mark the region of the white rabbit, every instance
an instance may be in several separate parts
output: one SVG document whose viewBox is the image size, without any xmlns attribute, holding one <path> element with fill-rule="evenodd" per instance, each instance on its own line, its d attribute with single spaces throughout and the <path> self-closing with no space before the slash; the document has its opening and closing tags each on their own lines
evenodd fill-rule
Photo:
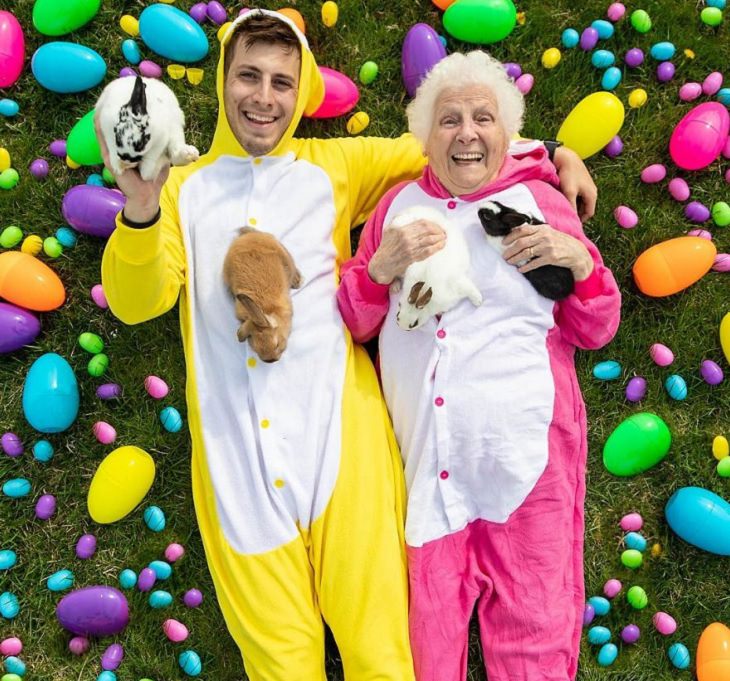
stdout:
<svg viewBox="0 0 730 681">
<path fill-rule="evenodd" d="M 447 234 L 445 247 L 424 260 L 412 263 L 405 271 L 396 320 L 399 326 L 406 330 L 413 330 L 419 327 L 431 317 L 448 311 L 464 298 L 468 298 L 474 306 L 479 307 L 482 302 L 481 292 L 469 277 L 470 259 L 467 244 L 459 229 L 453 226 L 443 213 L 433 208 L 425 206 L 414 206 L 396 215 L 387 229 L 400 228 L 418 220 L 426 220 L 437 223 Z"/>
<path fill-rule="evenodd" d="M 196 147 L 185 144 L 184 131 L 184 115 L 173 92 L 159 80 L 137 76 L 119 78 L 108 84 L 102 92 L 96 105 L 96 115 L 109 152 L 111 169 L 114 174 L 120 174 L 126 169 L 138 167 L 141 178 L 147 181 L 155 179 L 165 164 L 184 165 L 195 161 L 200 157 Z"/>
</svg>

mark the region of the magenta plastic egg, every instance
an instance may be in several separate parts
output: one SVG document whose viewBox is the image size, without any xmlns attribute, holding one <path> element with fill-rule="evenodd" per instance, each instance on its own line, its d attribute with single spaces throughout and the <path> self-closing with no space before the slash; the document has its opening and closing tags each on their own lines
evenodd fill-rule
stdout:
<svg viewBox="0 0 730 681">
<path fill-rule="evenodd" d="M 404 39 L 401 57 L 401 73 L 408 96 L 413 97 L 418 87 L 430 70 L 442 59 L 446 56 L 446 50 L 437 33 L 432 27 L 424 23 L 418 23 L 411 27 Z"/>
<path fill-rule="evenodd" d="M 217 25 L 221 25 L 227 21 L 227 13 L 223 5 L 216 0 L 212 0 L 207 3 L 206 13 L 208 18 Z"/>
<path fill-rule="evenodd" d="M 687 232 L 687 236 L 694 236 L 708 240 L 712 241 L 713 238 L 711 233 L 704 229 L 694 229 Z"/>
<path fill-rule="evenodd" d="M 726 159 L 730 159 L 730 138 L 729 136 L 721 152 L 722 156 Z"/>
<path fill-rule="evenodd" d="M 96 284 L 98 285 L 93 286 L 90 292 L 91 297 L 95 304 L 102 309 L 108 309 L 108 303 L 101 284 Z"/>
<path fill-rule="evenodd" d="M 65 193 L 62 202 L 62 212 L 65 220 L 76 230 L 90 235 L 106 238 L 111 235 L 116 226 L 116 216 L 123 208 L 126 201 L 124 195 L 117 191 L 103 187 L 93 185 L 81 184 L 73 187 Z"/>
<path fill-rule="evenodd" d="M 718 364 L 711 360 L 703 360 L 700 367 L 700 372 L 703 380 L 710 385 L 717 385 L 723 381 L 724 377 L 723 370 Z"/>
<path fill-rule="evenodd" d="M 163 379 L 153 375 L 149 375 L 144 382 L 145 389 L 150 396 L 156 399 L 163 399 L 169 392 L 169 387 Z"/>
<path fill-rule="evenodd" d="M 163 73 L 162 67 L 150 60 L 142 60 L 138 66 L 139 71 L 142 76 L 149 78 L 154 78 L 158 79 L 162 77 Z"/>
<path fill-rule="evenodd" d="M 129 621 L 129 610 L 127 600 L 123 593 L 116 588 L 104 586 L 90 586 L 70 592 L 57 604 L 56 615 L 62 627 L 70 632 L 78 635 L 103 637 L 117 634 L 125 629 Z"/>
<path fill-rule="evenodd" d="M 172 619 L 167 619 L 162 626 L 163 630 L 167 638 L 172 642 L 181 642 L 187 639 L 189 634 L 187 627 L 179 621 Z"/>
<path fill-rule="evenodd" d="M 0 88 L 8 88 L 16 82 L 22 72 L 25 56 L 25 42 L 22 27 L 14 15 L 7 11 L 0 9 Z"/>
<path fill-rule="evenodd" d="M 604 153 L 611 158 L 618 157 L 623 151 L 624 145 L 619 135 L 615 135 L 612 139 L 603 149 Z"/>
<path fill-rule="evenodd" d="M 627 66 L 631 68 L 635 68 L 639 66 L 643 63 L 644 59 L 644 54 L 642 50 L 638 48 L 631 48 L 626 54 L 624 60 Z"/>
<path fill-rule="evenodd" d="M 622 517 L 620 521 L 620 527 L 626 532 L 634 531 L 638 531 L 642 528 L 643 524 L 643 520 L 640 514 L 636 513 L 631 513 Z"/>
<path fill-rule="evenodd" d="M 24 450 L 23 444 L 18 435 L 11 432 L 5 432 L 0 439 L 0 446 L 6 455 L 12 457 L 20 456 Z"/>
<path fill-rule="evenodd" d="M 712 271 L 724 273 L 730 272 L 730 254 L 724 253 L 718 253 L 715 257 L 712 267 Z"/>
<path fill-rule="evenodd" d="M 102 444 L 111 444 L 116 440 L 117 434 L 113 426 L 106 422 L 102 421 L 99 421 L 93 424 L 93 433 L 97 440 Z"/>
<path fill-rule="evenodd" d="M 84 636 L 76 636 L 71 638 L 68 644 L 69 651 L 76 656 L 80 656 L 84 654 L 89 650 L 90 644 L 89 640 Z"/>
<path fill-rule="evenodd" d="M 585 52 L 594 49 L 599 39 L 598 31 L 594 27 L 589 27 L 584 29 L 580 37 L 580 46 Z"/>
<path fill-rule="evenodd" d="M 184 594 L 183 601 L 185 605 L 189 608 L 196 608 L 201 604 L 203 600 L 203 596 L 201 592 L 197 589 L 190 589 Z"/>
<path fill-rule="evenodd" d="M 117 669 L 120 665 L 124 656 L 124 649 L 120 644 L 114 643 L 107 647 L 102 656 L 101 665 L 103 670 L 112 671 Z"/>
<path fill-rule="evenodd" d="M 661 63 L 657 66 L 656 73 L 656 77 L 659 82 L 668 82 L 674 77 L 675 73 L 675 68 L 674 63 L 667 61 Z"/>
<path fill-rule="evenodd" d="M 528 73 L 524 73 L 516 80 L 515 84 L 518 89 L 523 95 L 527 95 L 531 90 L 534 85 L 534 76 Z"/>
<path fill-rule="evenodd" d="M 635 227 L 638 223 L 638 216 L 631 208 L 622 205 L 614 208 L 614 216 L 618 224 L 625 229 L 630 229 Z"/>
<path fill-rule="evenodd" d="M 657 631 L 664 636 L 668 636 L 674 633 L 677 628 L 677 624 L 673 617 L 662 611 L 655 613 L 652 619 L 654 625 Z"/>
<path fill-rule="evenodd" d="M 607 16 L 610 21 L 615 22 L 619 21 L 625 14 L 626 8 L 621 2 L 616 2 L 611 4 L 608 8 L 607 12 Z"/>
<path fill-rule="evenodd" d="M 698 201 L 693 201 L 685 206 L 684 211 L 686 217 L 693 222 L 700 223 L 706 222 L 710 217 L 710 209 L 700 202 Z"/>
<path fill-rule="evenodd" d="M 635 376 L 627 384 L 625 393 L 626 395 L 626 399 L 634 403 L 642 400 L 646 394 L 647 386 L 647 382 L 645 378 L 639 376 Z"/>
<path fill-rule="evenodd" d="M 713 72 L 705 78 L 702 84 L 702 92 L 706 95 L 711 96 L 717 93 L 721 89 L 723 82 L 723 75 L 719 72 Z"/>
<path fill-rule="evenodd" d="M 22 641 L 16 637 L 10 637 L 0 641 L 0 655 L 7 656 L 17 656 L 22 652 L 23 648 Z"/>
<path fill-rule="evenodd" d="M 0 354 L 10 353 L 33 342 L 40 332 L 40 322 L 36 316 L 24 308 L 5 302 L 0 302 Z"/>
<path fill-rule="evenodd" d="M 649 352 L 652 359 L 658 366 L 665 367 L 671 365 L 674 360 L 674 353 L 666 346 L 659 343 L 655 343 L 650 348 Z"/>
<path fill-rule="evenodd" d="M 184 547 L 177 543 L 170 543 L 166 548 L 164 554 L 165 557 L 168 562 L 173 563 L 182 558 L 185 552 Z"/>
<path fill-rule="evenodd" d="M 633 624 L 630 624 L 623 628 L 620 635 L 623 642 L 627 644 L 631 644 L 635 643 L 639 640 L 640 636 L 640 630 L 638 626 Z"/>
<path fill-rule="evenodd" d="M 674 129 L 670 138 L 669 149 L 672 159 L 679 167 L 689 170 L 696 170 L 704 168 L 718 158 L 726 142 L 730 128 L 730 116 L 726 108 L 718 102 L 706 102 L 695 107 L 686 114 Z"/>
<path fill-rule="evenodd" d="M 643 183 L 657 183 L 661 181 L 666 177 L 667 171 L 666 167 L 662 164 L 653 164 L 646 167 L 642 170 L 640 178 Z"/>
<path fill-rule="evenodd" d="M 317 110 L 311 114 L 311 118 L 330 118 L 345 115 L 353 109 L 359 100 L 359 91 L 354 82 L 344 74 L 328 67 L 320 66 L 319 70 L 324 80 L 324 88 L 325 92 L 323 101 Z"/>
<path fill-rule="evenodd" d="M 669 192 L 673 199 L 682 202 L 687 200 L 690 195 L 690 187 L 684 179 L 680 178 L 673 178 L 668 185 Z"/>
<path fill-rule="evenodd" d="M 52 495 L 48 494 L 46 495 L 42 495 L 38 500 L 35 507 L 35 517 L 42 520 L 48 520 L 55 514 L 56 508 L 56 498 Z"/>
<path fill-rule="evenodd" d="M 609 599 L 613 599 L 620 592 L 622 588 L 622 584 L 619 580 L 615 579 L 610 579 L 604 584 L 603 591 L 604 595 Z"/>
<path fill-rule="evenodd" d="M 687 102 L 693 101 L 699 97 L 702 93 L 702 85 L 696 82 L 689 82 L 684 84 L 680 87 L 679 94 L 680 100 Z"/>
</svg>

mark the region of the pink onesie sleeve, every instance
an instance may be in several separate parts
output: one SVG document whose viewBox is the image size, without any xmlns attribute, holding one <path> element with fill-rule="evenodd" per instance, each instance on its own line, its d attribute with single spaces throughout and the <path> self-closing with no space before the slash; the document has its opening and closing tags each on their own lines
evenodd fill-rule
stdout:
<svg viewBox="0 0 730 681">
<path fill-rule="evenodd" d="M 544 182 L 527 182 L 548 224 L 559 230 L 577 238 L 586 246 L 594 262 L 594 269 L 587 279 L 576 283 L 574 294 L 556 304 L 555 319 L 565 341 L 582 349 L 599 349 L 611 341 L 617 331 L 620 320 L 621 296 L 613 274 L 604 264 L 598 249 L 584 234 L 580 220 L 564 196 Z"/>
</svg>

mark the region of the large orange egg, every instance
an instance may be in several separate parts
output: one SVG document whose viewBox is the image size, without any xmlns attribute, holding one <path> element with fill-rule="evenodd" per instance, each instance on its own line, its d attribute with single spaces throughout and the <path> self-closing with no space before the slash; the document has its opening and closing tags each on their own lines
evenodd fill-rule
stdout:
<svg viewBox="0 0 730 681">
<path fill-rule="evenodd" d="M 730 677 L 730 628 L 719 622 L 715 622 L 706 627 L 701 636 L 698 644 L 696 660 L 698 681 L 728 681 Z"/>
<path fill-rule="evenodd" d="M 62 305 L 65 299 L 65 289 L 59 277 L 44 263 L 31 255 L 18 251 L 8 251 L 0 254 L 0 298 L 24 308 L 36 311 L 51 311 Z"/>
<path fill-rule="evenodd" d="M 454 0 L 433 0 L 433 4 L 437 6 L 440 9 L 444 11 L 451 5 L 456 1 Z"/>
<path fill-rule="evenodd" d="M 305 27 L 305 23 L 303 17 L 299 11 L 295 9 L 287 7 L 277 10 L 277 12 L 285 16 L 293 22 L 302 33 L 302 34 L 306 34 Z"/>
<path fill-rule="evenodd" d="M 711 269 L 717 252 L 712 241 L 700 237 L 686 236 L 672 239 L 652 246 L 641 254 L 633 266 L 633 275 L 638 288 L 646 295 L 654 297 L 662 297 L 671 295 L 684 289 L 696 282 Z"/>
</svg>

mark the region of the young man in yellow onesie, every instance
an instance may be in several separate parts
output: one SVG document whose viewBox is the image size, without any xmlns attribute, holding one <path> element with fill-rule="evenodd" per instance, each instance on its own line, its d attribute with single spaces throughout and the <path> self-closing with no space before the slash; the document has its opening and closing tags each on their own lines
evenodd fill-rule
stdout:
<svg viewBox="0 0 730 681">
<path fill-rule="evenodd" d="M 351 256 L 350 228 L 364 220 L 384 192 L 398 182 L 418 176 L 424 161 L 418 143 L 412 138 L 294 139 L 293 134 L 302 115 L 314 112 L 323 99 L 323 82 L 305 37 L 281 14 L 256 10 L 240 16 L 224 37 L 217 75 L 219 110 L 216 132 L 209 152 L 193 165 L 164 171 L 154 182 L 143 182 L 135 170 L 116 178 L 128 201 L 103 254 L 102 281 L 112 312 L 125 323 L 136 324 L 165 313 L 178 299 L 187 373 L 187 402 L 192 445 L 192 481 L 195 507 L 208 562 L 226 624 L 242 652 L 246 673 L 252 681 L 324 681 L 324 619 L 334 634 L 348 681 L 412 681 L 407 618 L 407 585 L 403 536 L 404 492 L 402 466 L 374 371 L 365 351 L 354 344 L 337 311 L 338 266 Z M 243 225 L 272 233 L 290 250 L 303 277 L 303 287 L 292 292 L 293 326 L 286 352 L 277 363 L 263 364 L 247 344 L 237 342 L 234 305 L 222 281 L 224 253 Z M 587 197 L 590 211 L 592 184 L 590 178 L 575 190 Z M 424 226 L 424 238 L 434 249 L 441 237 Z"/>
</svg>

